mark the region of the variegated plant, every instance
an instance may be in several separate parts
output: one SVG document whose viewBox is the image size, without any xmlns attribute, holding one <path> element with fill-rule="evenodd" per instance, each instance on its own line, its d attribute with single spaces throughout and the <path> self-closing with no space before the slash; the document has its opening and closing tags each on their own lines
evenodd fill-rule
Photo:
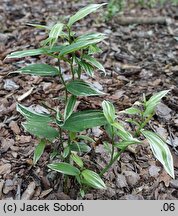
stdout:
<svg viewBox="0 0 178 216">
<path fill-rule="evenodd" d="M 105 189 L 106 187 L 101 177 L 119 157 L 124 150 L 130 145 L 143 142 L 139 139 L 140 134 L 146 137 L 156 158 L 161 162 L 168 173 L 174 178 L 172 158 L 169 149 L 164 142 L 159 136 L 152 132 L 144 130 L 145 126 L 152 117 L 156 106 L 162 98 L 166 95 L 167 91 L 163 91 L 151 97 L 148 101 L 144 100 L 142 104 L 143 110 L 136 106 L 126 110 L 123 112 L 131 115 L 135 114 L 140 116 L 142 121 L 137 123 L 133 118 L 130 122 L 137 124 L 135 133 L 127 131 L 121 123 L 117 122 L 117 118 L 114 107 L 110 102 L 104 101 L 102 104 L 103 110 L 88 110 L 73 112 L 78 96 L 95 96 L 103 94 L 89 83 L 81 79 L 81 74 L 85 72 L 89 76 L 93 76 L 94 70 L 96 68 L 105 73 L 104 66 L 94 58 L 92 54 L 100 52 L 100 48 L 96 45 L 104 39 L 105 35 L 101 33 L 87 33 L 77 37 L 73 29 L 73 24 L 106 4 L 92 4 L 79 10 L 77 13 L 70 17 L 67 24 L 58 22 L 51 27 L 33 24 L 30 25 L 46 30 L 49 36 L 42 43 L 42 48 L 14 52 L 7 56 L 7 58 L 20 58 L 28 56 L 37 56 L 43 54 L 57 59 L 58 63 L 58 68 L 47 64 L 32 64 L 20 69 L 19 72 L 23 74 L 29 74 L 39 76 L 59 76 L 64 88 L 65 108 L 63 112 L 57 109 L 52 108 L 51 114 L 40 114 L 21 104 L 17 104 L 17 110 L 24 116 L 27 121 L 22 124 L 25 130 L 39 138 L 39 143 L 35 149 L 33 161 L 35 165 L 42 155 L 47 144 L 52 143 L 56 140 L 58 140 L 60 152 L 56 151 L 51 153 L 51 160 L 57 156 L 60 158 L 58 163 L 52 163 L 48 165 L 49 168 L 68 176 L 73 176 L 81 186 L 85 185 L 91 187 L 99 189 Z M 103 126 L 109 135 L 112 147 L 106 142 L 103 143 L 111 156 L 111 159 L 108 165 L 102 170 L 100 174 L 93 171 L 87 168 L 82 159 L 82 155 L 89 152 L 92 148 L 87 144 L 94 141 L 91 137 L 79 134 L 80 132 L 98 126 Z M 68 63 L 70 68 L 71 78 L 69 81 L 65 81 L 61 68 L 61 61 Z M 119 142 L 115 143 L 115 136 L 118 136 Z M 68 135 L 68 140 L 65 139 L 64 132 Z"/>
<path fill-rule="evenodd" d="M 136 102 L 134 106 L 118 113 L 123 113 L 133 117 L 125 120 L 135 126 L 135 131 L 130 132 L 125 129 L 122 124 L 116 121 L 116 116 L 114 107 L 111 103 L 107 101 L 103 101 L 102 105 L 104 114 L 107 120 L 108 124 L 105 125 L 106 130 L 111 140 L 111 148 L 109 143 L 105 142 L 105 146 L 107 150 L 111 155 L 110 163 L 100 172 L 101 177 L 112 165 L 120 156 L 122 152 L 126 150 L 129 145 L 138 144 L 143 143 L 143 136 L 150 145 L 152 151 L 154 155 L 162 164 L 167 173 L 174 179 L 174 169 L 172 156 L 168 146 L 164 140 L 157 134 L 151 131 L 144 129 L 147 124 L 151 119 L 155 113 L 155 109 L 158 104 L 163 97 L 169 92 L 169 90 L 165 90 L 155 94 L 147 101 L 144 96 L 143 102 Z M 115 144 L 116 135 L 120 141 Z"/>
<path fill-rule="evenodd" d="M 101 63 L 94 58 L 92 55 L 101 51 L 97 44 L 107 37 L 101 33 L 88 33 L 77 36 L 72 25 L 89 14 L 97 10 L 106 4 L 92 4 L 81 9 L 77 13 L 70 17 L 67 23 L 63 23 L 59 22 L 50 27 L 36 24 L 28 24 L 30 25 L 44 30 L 48 32 L 48 38 L 41 42 L 42 48 L 14 52 L 7 56 L 7 58 L 20 58 L 28 56 L 35 56 L 42 55 L 50 56 L 57 59 L 58 67 L 40 63 L 27 65 L 23 68 L 19 69 L 19 73 L 40 76 L 59 76 L 65 90 L 64 94 L 65 102 L 65 108 L 63 113 L 57 109 L 52 111 L 51 115 L 44 114 L 40 114 L 26 107 L 21 104 L 17 104 L 17 110 L 25 117 L 26 121 L 23 125 L 25 130 L 39 138 L 39 143 L 35 149 L 33 162 L 35 166 L 43 153 L 46 145 L 58 139 L 61 151 L 57 153 L 62 162 L 49 164 L 48 167 L 53 170 L 60 172 L 66 175 L 75 176 L 76 180 L 81 184 L 88 185 L 94 188 L 103 189 L 106 187 L 103 181 L 98 174 L 91 170 L 85 168 L 81 155 L 89 152 L 91 148 L 86 144 L 95 141 L 88 136 L 80 136 L 80 132 L 93 127 L 105 125 L 106 121 L 102 110 L 86 110 L 77 112 L 73 112 L 78 96 L 96 96 L 104 94 L 82 79 L 80 74 L 85 73 L 92 78 L 95 68 L 105 73 L 105 70 Z M 64 79 L 61 67 L 61 61 L 65 62 L 69 65 L 71 74 L 71 80 L 66 82 Z M 68 134 L 68 141 L 65 140 L 63 136 L 63 131 Z M 52 153 L 52 157 L 56 154 Z"/>
</svg>

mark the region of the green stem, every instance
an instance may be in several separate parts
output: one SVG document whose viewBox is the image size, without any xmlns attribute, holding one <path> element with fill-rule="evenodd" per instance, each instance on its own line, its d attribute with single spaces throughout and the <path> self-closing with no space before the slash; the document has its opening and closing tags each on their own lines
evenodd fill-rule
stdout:
<svg viewBox="0 0 178 216">
<path fill-rule="evenodd" d="M 72 53 L 72 58 L 70 62 L 70 67 L 72 75 L 72 79 L 74 80 L 74 66 L 73 68 L 74 56 L 76 54 Z M 67 26 L 68 34 L 68 39 L 70 45 L 73 41 L 71 34 L 71 30 L 69 26 Z"/>
<path fill-rule="evenodd" d="M 81 67 L 82 66 L 78 65 L 78 73 L 77 71 L 78 75 L 78 79 L 82 78 L 81 77 Z"/>
<path fill-rule="evenodd" d="M 154 113 L 153 113 L 149 115 L 145 120 L 139 127 L 136 131 L 134 135 L 134 136 L 138 137 L 140 134 L 140 132 L 146 125 L 151 119 L 153 117 Z"/>
<path fill-rule="evenodd" d="M 111 143 L 112 147 L 111 156 L 110 163 L 113 159 L 114 155 L 114 128 L 112 126 L 112 136 Z"/>
<path fill-rule="evenodd" d="M 72 43 L 71 30 L 69 26 L 67 24 L 66 28 L 67 27 L 68 34 L 69 44 L 71 44 Z"/>
<path fill-rule="evenodd" d="M 60 63 L 60 59 L 58 59 L 58 60 L 59 74 L 61 81 L 64 86 L 65 90 L 65 103 L 67 103 L 68 96 L 67 87 L 63 77 L 62 74 Z"/>
<path fill-rule="evenodd" d="M 64 193 L 68 194 L 68 182 L 69 176 L 65 175 L 64 176 Z"/>
<path fill-rule="evenodd" d="M 66 147 L 69 147 L 69 155 L 68 153 L 67 157 L 64 158 L 64 162 L 69 163 L 70 163 L 70 157 L 71 153 L 70 146 L 71 141 L 70 136 L 68 136 L 67 145 Z"/>
<path fill-rule="evenodd" d="M 114 145 L 112 143 L 112 148 L 111 157 L 110 161 L 112 161 L 114 156 Z"/>
<path fill-rule="evenodd" d="M 103 174 L 107 172 L 109 169 L 120 156 L 125 150 L 127 148 L 124 148 L 118 152 L 114 157 L 113 160 L 110 161 L 107 166 L 103 169 L 99 175 L 101 176 L 99 177 L 103 176 Z"/>
<path fill-rule="evenodd" d="M 63 142 L 62 137 L 62 131 L 61 127 L 59 127 L 59 131 L 60 141 L 61 146 Z"/>
<path fill-rule="evenodd" d="M 73 52 L 72 57 L 70 64 L 70 67 L 72 75 L 72 80 L 74 80 L 74 69 L 73 65 L 74 59 L 74 54 Z"/>
<path fill-rule="evenodd" d="M 57 146 L 56 149 L 58 152 L 62 152 L 63 150 L 63 144 L 62 146 L 63 141 L 62 134 L 62 130 L 60 126 L 59 128 L 59 139 L 60 141 Z"/>
</svg>

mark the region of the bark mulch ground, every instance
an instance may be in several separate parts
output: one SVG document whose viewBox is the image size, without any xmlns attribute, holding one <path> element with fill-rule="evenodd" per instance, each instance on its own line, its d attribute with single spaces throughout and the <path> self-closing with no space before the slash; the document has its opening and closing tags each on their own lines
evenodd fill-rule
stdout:
<svg viewBox="0 0 178 216">
<path fill-rule="evenodd" d="M 99 108 L 103 99 L 112 100 L 118 112 L 129 107 L 136 101 L 141 99 L 144 92 L 148 97 L 155 92 L 165 89 L 171 89 L 168 95 L 157 107 L 156 114 L 148 126 L 163 137 L 167 142 L 174 158 L 175 176 L 174 180 L 166 173 L 160 163 L 156 161 L 148 145 L 138 145 L 134 152 L 126 151 L 120 159 L 104 177 L 107 187 L 106 191 L 94 190 L 89 190 L 83 199 L 142 199 L 151 200 L 178 199 L 178 77 L 178 7 L 167 4 L 162 7 L 156 7 L 152 9 L 131 6 L 127 8 L 122 15 L 118 15 L 106 23 L 102 15 L 95 14 L 91 15 L 75 26 L 80 34 L 87 31 L 97 31 L 106 33 L 108 37 L 101 46 L 104 52 L 97 58 L 103 63 L 107 72 L 106 76 L 96 71 L 94 78 L 83 77 L 89 80 L 99 89 L 105 92 L 106 96 L 98 98 L 94 97 L 84 98 L 78 102 L 78 110 L 89 108 Z M 55 145 L 47 146 L 43 155 L 36 166 L 32 166 L 33 152 L 38 140 L 23 130 L 21 124 L 24 120 L 16 110 L 16 103 L 19 102 L 27 106 L 33 106 L 38 112 L 44 112 L 43 103 L 51 107 L 62 107 L 60 99 L 53 99 L 62 96 L 62 86 L 58 77 L 54 78 L 45 78 L 21 75 L 16 72 L 19 68 L 31 63 L 38 62 L 56 65 L 55 61 L 44 56 L 34 57 L 28 57 L 21 59 L 4 59 L 6 55 L 16 50 L 37 48 L 39 44 L 46 36 L 43 31 L 27 26 L 26 23 L 37 23 L 49 25 L 64 17 L 73 13 L 88 2 L 83 1 L 29 0 L 20 1 L 16 0 L 1 0 L 0 11 L 0 199 L 81 199 L 78 186 L 69 181 L 69 191 L 64 190 L 61 175 L 50 171 L 46 166 L 50 160 L 49 153 Z M 102 143 L 104 135 L 102 128 L 95 128 L 86 132 L 96 139 L 95 152 L 84 157 L 88 166 L 92 167 L 92 161 L 103 167 L 109 160 Z M 66 80 L 70 79 L 69 70 L 66 65 L 62 65 Z M 121 22 L 124 15 L 125 24 Z M 146 17 L 144 21 L 138 17 Z M 159 15 L 160 19 L 153 19 Z"/>
</svg>

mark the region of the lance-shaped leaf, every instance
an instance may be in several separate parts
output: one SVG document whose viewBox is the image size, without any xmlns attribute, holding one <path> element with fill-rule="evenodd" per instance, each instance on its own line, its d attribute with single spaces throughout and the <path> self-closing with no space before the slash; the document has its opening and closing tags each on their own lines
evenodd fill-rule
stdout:
<svg viewBox="0 0 178 216">
<path fill-rule="evenodd" d="M 93 12 L 100 8 L 102 6 L 107 4 L 105 3 L 101 4 L 91 4 L 79 10 L 77 13 L 70 17 L 68 24 L 69 28 L 70 27 L 76 22 L 80 20 L 88 15 Z"/>
<path fill-rule="evenodd" d="M 74 113 L 67 119 L 62 127 L 62 129 L 71 131 L 75 132 L 79 132 L 89 128 L 105 125 L 107 123 L 106 119 L 101 111 L 93 110 L 85 110 L 83 111 L 82 111 Z"/>
<path fill-rule="evenodd" d="M 97 53 L 101 53 L 103 51 L 95 44 L 91 45 L 90 44 L 88 51 L 88 55 L 92 55 Z"/>
<path fill-rule="evenodd" d="M 76 142 L 71 144 L 70 145 L 70 150 L 73 151 L 80 153 L 87 153 L 91 151 L 91 149 L 87 144 L 83 143 L 80 143 Z"/>
<path fill-rule="evenodd" d="M 27 23 L 27 25 L 34 27 L 38 29 L 42 29 L 49 30 L 51 29 L 51 27 L 39 24 Z"/>
<path fill-rule="evenodd" d="M 64 47 L 62 46 L 55 46 L 50 49 L 51 48 L 45 48 L 33 49 L 29 50 L 17 51 L 10 54 L 5 58 L 20 58 L 30 56 L 37 56 L 43 54 L 49 54 L 55 52 L 60 52 L 60 50 Z"/>
<path fill-rule="evenodd" d="M 130 141 L 124 140 L 126 141 L 122 141 L 118 143 L 115 143 L 114 146 L 122 150 L 125 149 L 130 145 L 142 143 L 138 141 L 136 141 L 132 140 L 134 141 Z"/>
<path fill-rule="evenodd" d="M 88 55 L 84 55 L 83 58 L 84 59 L 92 65 L 105 73 L 105 70 L 101 63 L 99 62 L 94 58 Z"/>
<path fill-rule="evenodd" d="M 72 95 L 71 95 L 67 102 L 64 113 L 64 119 L 65 121 L 68 117 L 69 118 L 73 111 L 74 107 L 76 103 L 76 99 L 77 101 L 76 96 Z"/>
<path fill-rule="evenodd" d="M 135 138 L 134 139 L 131 133 L 130 133 L 126 130 L 125 129 L 120 123 L 116 122 L 115 122 L 111 124 L 112 126 L 118 129 L 118 131 L 116 132 L 119 137 L 125 141 L 130 141 L 139 142 L 139 140 Z"/>
<path fill-rule="evenodd" d="M 44 121 L 43 123 L 43 121 L 39 122 L 39 120 L 34 118 L 22 124 L 25 130 L 34 135 L 40 138 L 45 138 L 51 141 L 58 137 L 59 135 L 58 131 L 52 127 L 48 125 L 49 123 Z"/>
<path fill-rule="evenodd" d="M 17 111 L 21 113 L 27 120 L 31 120 L 33 118 L 38 118 L 39 121 L 52 122 L 53 122 L 53 121 L 50 115 L 46 114 L 44 114 L 38 113 L 29 108 L 24 106 L 20 104 L 17 104 Z"/>
<path fill-rule="evenodd" d="M 67 87 L 67 90 L 72 94 L 76 96 L 92 96 L 104 94 L 95 88 L 89 83 L 85 82 L 82 80 L 73 80 L 69 82 L 66 87 Z"/>
<path fill-rule="evenodd" d="M 144 130 L 142 130 L 141 133 L 145 136 L 149 143 L 151 148 L 154 155 L 162 164 L 167 173 L 173 178 L 174 178 L 174 172 L 173 159 L 170 151 L 168 146 L 167 145 L 158 135 L 153 132 Z"/>
<path fill-rule="evenodd" d="M 74 176 L 76 176 L 80 174 L 80 170 L 77 168 L 68 163 L 60 162 L 62 163 L 53 163 L 48 165 L 49 168 L 56 171 L 61 173 L 64 174 Z"/>
<path fill-rule="evenodd" d="M 94 32 L 95 33 L 91 33 L 83 34 L 80 36 L 76 38 L 75 42 L 92 41 L 95 40 L 99 40 L 101 41 L 106 38 L 106 35 L 102 33 Z M 96 44 L 94 44 L 90 46 L 94 46 L 96 50 Z"/>
<path fill-rule="evenodd" d="M 78 135 L 77 137 L 78 139 L 88 141 L 88 142 L 95 143 L 95 140 L 90 137 L 91 136 L 83 135 Z"/>
<path fill-rule="evenodd" d="M 67 146 L 64 148 L 63 155 L 62 153 L 63 158 L 66 158 L 70 153 L 70 148 L 71 147 Z"/>
<path fill-rule="evenodd" d="M 59 135 L 58 131 L 49 125 L 50 123 L 54 122 L 50 115 L 40 114 L 36 112 L 32 111 L 28 108 L 19 104 L 17 106 L 17 111 L 18 111 L 25 117 L 27 121 L 24 123 L 23 124 L 24 129 L 30 133 L 40 138 L 45 138 L 51 141 L 52 140 L 59 136 Z"/>
<path fill-rule="evenodd" d="M 116 135 L 117 129 L 114 127 L 110 125 L 112 124 L 109 123 L 107 123 L 104 128 L 109 137 L 112 139 L 112 138 L 114 135 L 115 133 Z"/>
<path fill-rule="evenodd" d="M 51 29 L 51 31 L 49 33 L 49 38 L 56 39 L 57 39 L 61 32 L 63 28 L 64 24 L 60 23 L 56 23 Z"/>
<path fill-rule="evenodd" d="M 35 165 L 42 155 L 44 151 L 46 145 L 46 141 L 45 140 L 41 140 L 40 142 L 35 149 L 34 154 L 33 161 L 34 165 Z"/>
<path fill-rule="evenodd" d="M 80 167 L 82 168 L 83 166 L 83 162 L 81 158 L 77 155 L 75 154 L 71 154 L 71 156 L 70 156 L 73 161 Z"/>
<path fill-rule="evenodd" d="M 83 183 L 92 187 L 96 189 L 106 189 L 106 185 L 105 184 L 98 174 L 91 170 L 86 169 L 84 170 L 83 170 L 81 174 L 84 179 L 82 180 L 82 184 Z"/>
<path fill-rule="evenodd" d="M 49 42 L 50 47 L 53 47 L 56 42 L 57 42 L 58 38 L 62 31 L 64 24 L 60 23 L 57 23 L 53 26 L 52 27 L 49 33 L 49 37 L 44 41 L 43 40 L 43 44 L 47 45 Z"/>
<path fill-rule="evenodd" d="M 115 114 L 115 109 L 113 105 L 113 104 L 108 101 L 103 101 L 102 104 L 103 111 L 104 115 L 109 123 L 111 124 L 114 123 L 116 117 Z"/>
<path fill-rule="evenodd" d="M 131 108 L 128 108 L 122 111 L 119 112 L 122 113 L 123 113 L 131 115 L 139 114 L 142 112 L 137 108 L 133 107 L 129 107 Z"/>
<path fill-rule="evenodd" d="M 94 69 L 92 65 L 82 60 L 80 61 L 78 61 L 78 62 L 80 66 L 88 75 L 92 77 L 93 75 L 93 73 Z"/>
<path fill-rule="evenodd" d="M 92 44 L 94 44 L 98 43 L 104 39 L 103 35 L 102 37 L 100 37 L 92 39 L 77 41 L 69 45 L 64 46 L 60 51 L 60 55 L 65 55 L 79 50 L 83 49 Z"/>
<path fill-rule="evenodd" d="M 24 74 L 29 74 L 39 76 L 55 76 L 59 74 L 59 73 L 58 69 L 47 64 L 32 64 L 30 65 L 29 65 L 25 67 L 20 69 L 20 72 Z"/>
<path fill-rule="evenodd" d="M 155 94 L 147 101 L 145 105 L 146 109 L 144 113 L 144 117 L 145 117 L 153 113 L 154 111 L 154 110 L 161 100 L 170 90 L 166 90 L 159 92 Z"/>
</svg>

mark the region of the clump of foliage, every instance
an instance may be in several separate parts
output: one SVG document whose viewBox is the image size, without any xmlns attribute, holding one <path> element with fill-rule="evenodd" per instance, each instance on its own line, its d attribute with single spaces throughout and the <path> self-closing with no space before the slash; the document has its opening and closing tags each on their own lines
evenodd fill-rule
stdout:
<svg viewBox="0 0 178 216">
<path fill-rule="evenodd" d="M 151 148 L 154 155 L 162 164 L 169 175 L 174 178 L 174 173 L 173 160 L 170 152 L 168 147 L 165 142 L 160 136 L 153 132 L 148 130 L 144 129 L 151 119 L 155 113 L 155 109 L 162 97 L 164 97 L 170 90 L 165 90 L 155 94 L 147 101 L 144 95 L 142 102 L 135 102 L 134 106 L 120 112 L 118 113 L 124 113 L 130 117 L 124 121 L 131 123 L 133 130 L 131 131 L 126 130 L 120 122 L 117 122 L 115 113 L 116 113 L 114 106 L 109 102 L 105 101 L 102 103 L 103 111 L 108 123 L 105 128 L 111 140 L 111 148 L 109 143 L 105 142 L 106 148 L 111 155 L 111 159 L 109 163 L 101 173 L 103 175 L 120 156 L 128 147 L 129 145 L 138 144 L 144 143 L 143 140 L 147 141 L 150 145 Z M 115 140 L 120 140 L 116 144 Z M 114 150 L 117 149 L 117 151 Z"/>
<path fill-rule="evenodd" d="M 122 12 L 124 10 L 125 4 L 125 0 L 111 0 L 108 2 L 107 9 L 105 16 L 106 20 L 109 20 L 120 12 Z"/>
<path fill-rule="evenodd" d="M 36 165 L 44 151 L 47 144 L 57 141 L 59 147 L 56 151 L 51 153 L 51 163 L 47 165 L 49 169 L 54 170 L 66 176 L 70 176 L 74 177 L 80 186 L 81 190 L 81 194 L 83 194 L 83 188 L 88 187 L 99 189 L 105 189 L 106 185 L 102 179 L 103 175 L 129 146 L 135 144 L 141 144 L 145 138 L 149 142 L 154 155 L 163 165 L 166 171 L 174 178 L 173 162 L 171 154 L 165 142 L 156 134 L 150 131 L 143 129 L 154 114 L 155 108 L 160 101 L 169 91 L 162 91 L 154 95 L 147 101 L 144 96 L 143 102 L 139 102 L 132 107 L 121 112 L 134 117 L 127 119 L 134 127 L 134 131 L 129 131 L 123 126 L 122 122 L 118 122 L 116 112 L 113 104 L 108 101 L 103 101 L 101 110 L 86 110 L 73 112 L 77 99 L 80 100 L 82 96 L 96 96 L 103 95 L 103 93 L 94 88 L 91 84 L 81 79 L 81 74 L 85 73 L 89 76 L 93 76 L 94 70 L 96 68 L 105 73 L 104 68 L 101 63 L 96 60 L 92 55 L 101 51 L 97 44 L 105 39 L 105 35 L 101 33 L 88 33 L 78 36 L 74 31 L 74 24 L 89 14 L 95 11 L 106 4 L 92 4 L 79 10 L 77 13 L 70 17 L 67 23 L 57 23 L 51 27 L 32 24 L 33 26 L 47 30 L 48 34 L 47 39 L 43 41 L 41 48 L 29 50 L 19 51 L 10 54 L 7 58 L 20 58 L 28 56 L 37 56 L 42 54 L 57 59 L 58 63 L 58 68 L 47 64 L 32 64 L 20 69 L 20 73 L 41 76 L 59 76 L 64 88 L 64 111 L 58 109 L 50 108 L 51 114 L 40 114 L 21 104 L 17 104 L 17 110 L 24 116 L 27 121 L 22 124 L 25 130 L 39 138 L 39 143 L 35 149 L 33 161 L 34 165 Z M 99 172 L 96 165 L 95 171 L 88 168 L 83 159 L 83 155 L 87 154 L 91 151 L 90 143 L 95 141 L 89 136 L 81 135 L 81 132 L 99 125 L 104 128 L 109 137 L 109 141 L 103 142 L 108 153 L 111 159 L 107 166 Z M 61 61 L 66 62 L 70 66 L 71 78 L 69 81 L 65 81 L 61 68 Z M 58 161 L 53 163 L 54 159 Z"/>
</svg>

